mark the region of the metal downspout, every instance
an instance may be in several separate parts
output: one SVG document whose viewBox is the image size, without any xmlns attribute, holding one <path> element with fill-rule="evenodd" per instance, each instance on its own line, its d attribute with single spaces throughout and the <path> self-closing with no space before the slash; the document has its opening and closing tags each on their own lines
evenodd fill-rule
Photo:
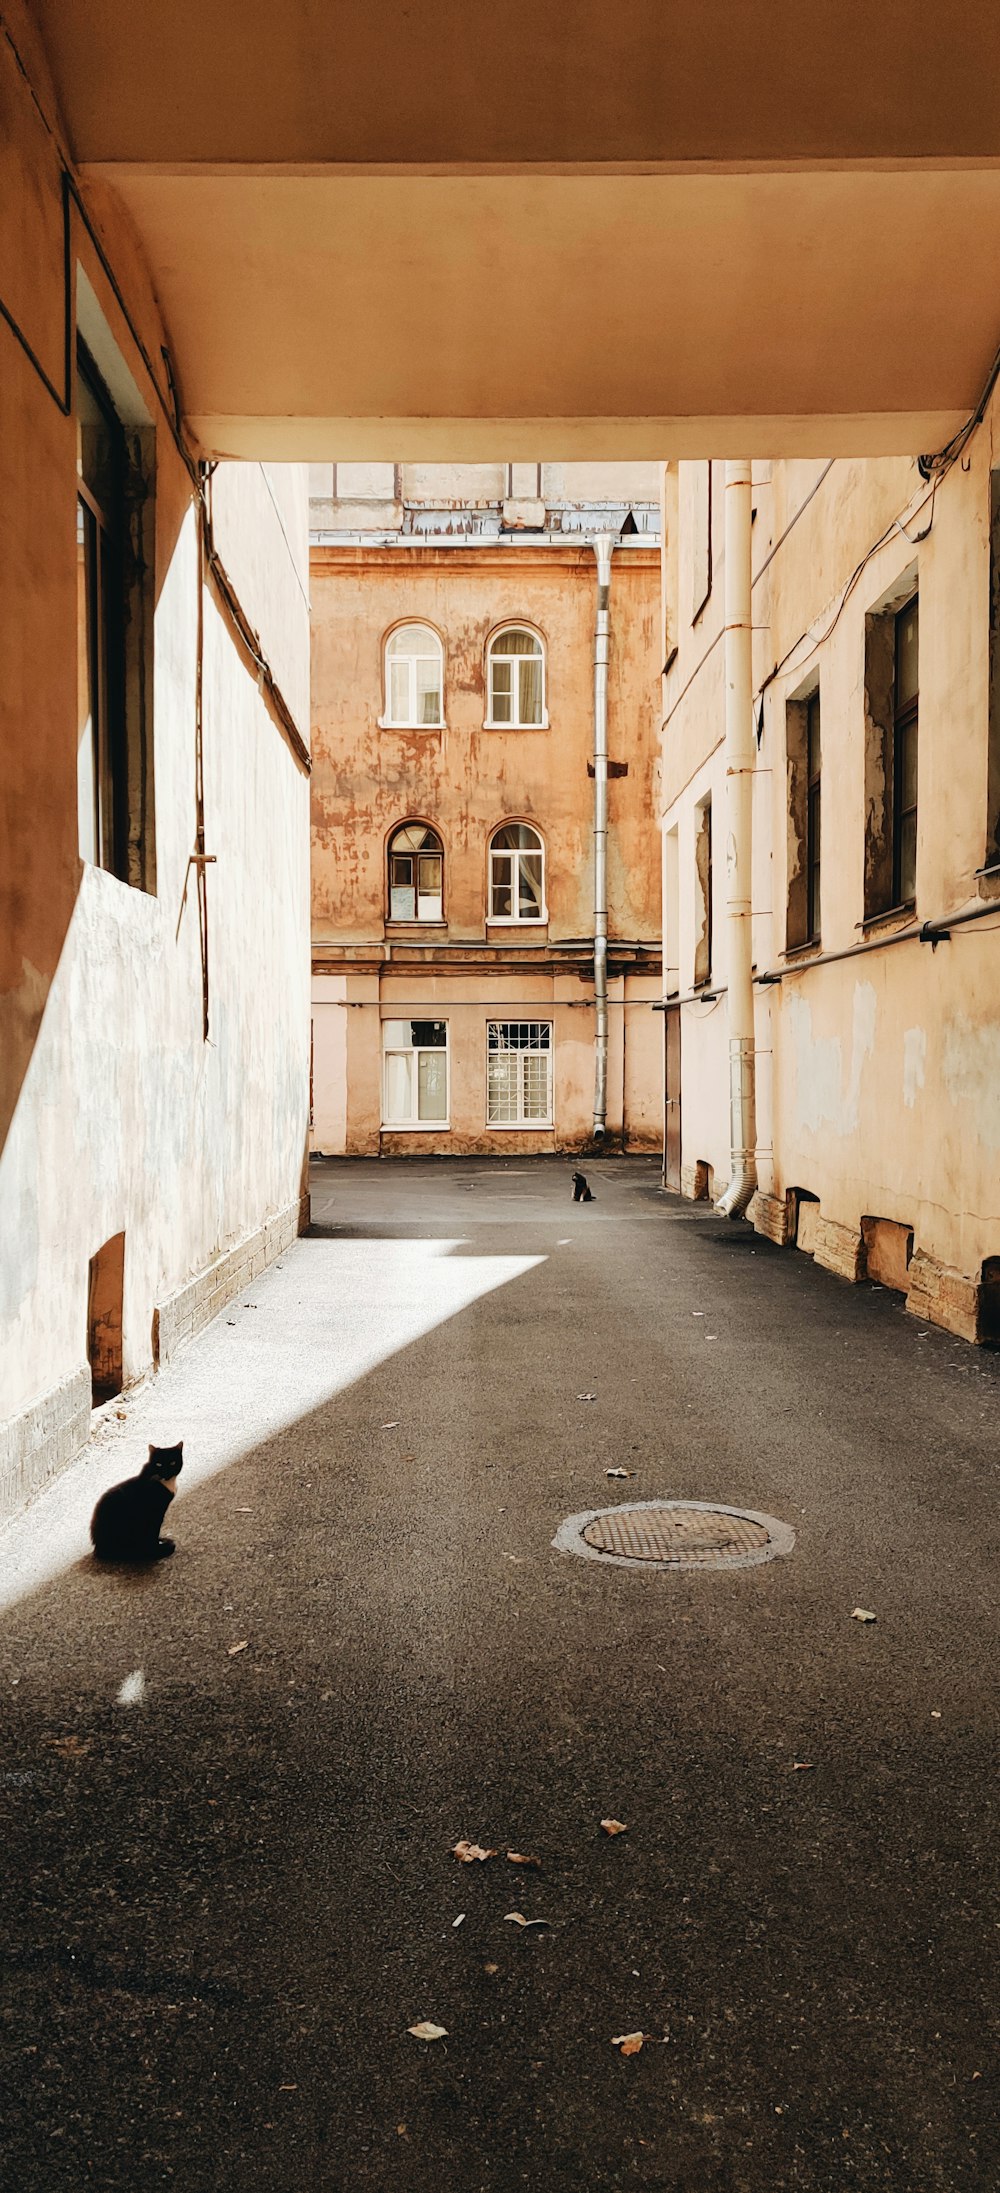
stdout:
<svg viewBox="0 0 1000 2193">
<path fill-rule="evenodd" d="M 607 693 L 610 619 L 609 610 L 612 553 L 615 544 L 612 534 L 600 534 L 593 539 L 598 585 L 594 663 L 594 977 L 595 999 L 595 1070 L 593 1132 L 594 1140 L 602 1139 L 606 1132 L 608 1061 L 607 920 Z"/>
<path fill-rule="evenodd" d="M 755 750 L 752 703 L 751 558 L 751 468 L 748 460 L 727 461 L 725 476 L 725 613 L 727 949 L 731 1146 L 731 1180 L 715 1209 L 733 1220 L 744 1214 L 757 1186 L 756 1155 L 754 1008 L 752 977 L 752 793 Z"/>
</svg>

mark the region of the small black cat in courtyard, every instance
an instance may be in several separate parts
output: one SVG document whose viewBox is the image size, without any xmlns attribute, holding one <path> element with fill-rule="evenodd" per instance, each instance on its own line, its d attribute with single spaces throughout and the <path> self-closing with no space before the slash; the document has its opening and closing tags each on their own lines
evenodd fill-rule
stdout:
<svg viewBox="0 0 1000 2193">
<path fill-rule="evenodd" d="M 573 1200 L 583 1202 L 595 1200 L 590 1189 L 585 1175 L 576 1171 L 573 1175 Z"/>
<path fill-rule="evenodd" d="M 150 1443 L 148 1460 L 139 1474 L 109 1489 L 96 1504 L 91 1523 L 91 1536 L 95 1554 L 101 1560 L 126 1563 L 150 1562 L 170 1556 L 174 1551 L 174 1541 L 160 1536 L 160 1528 L 176 1489 L 176 1479 L 183 1465 L 183 1440 L 174 1445 L 160 1448 Z"/>
</svg>

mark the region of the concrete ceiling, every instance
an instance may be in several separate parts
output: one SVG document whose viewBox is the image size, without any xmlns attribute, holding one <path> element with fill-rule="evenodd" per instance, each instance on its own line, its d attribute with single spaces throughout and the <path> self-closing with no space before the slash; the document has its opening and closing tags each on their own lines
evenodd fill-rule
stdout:
<svg viewBox="0 0 1000 2193">
<path fill-rule="evenodd" d="M 382 0 L 34 0 L 73 148 L 97 206 L 106 190 L 124 200 L 142 240 L 161 302 L 190 427 L 212 454 L 415 458 L 911 452 L 941 443 L 975 402 L 1000 335 L 1000 51 L 994 1 L 831 0 L 821 9 L 793 0 L 685 0 Z"/>
</svg>

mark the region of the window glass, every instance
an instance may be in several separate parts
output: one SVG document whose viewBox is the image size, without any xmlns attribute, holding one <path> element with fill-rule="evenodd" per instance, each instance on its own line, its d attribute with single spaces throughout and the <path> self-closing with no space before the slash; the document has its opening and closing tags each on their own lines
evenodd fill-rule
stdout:
<svg viewBox="0 0 1000 2193">
<path fill-rule="evenodd" d="M 551 1064 L 552 1024 L 547 1022 L 489 1022 L 487 1026 L 487 1118 L 492 1125 L 545 1125 L 551 1123 Z"/>
<path fill-rule="evenodd" d="M 498 633 L 490 643 L 489 658 L 489 719 L 498 725 L 539 726 L 544 723 L 544 651 L 538 635 L 524 628 L 510 627 Z"/>
<path fill-rule="evenodd" d="M 443 720 L 441 699 L 442 691 L 443 652 L 440 639 L 432 628 L 419 625 L 405 625 L 392 633 L 386 643 L 388 720 L 395 725 L 417 727 L 440 726 Z"/>
<path fill-rule="evenodd" d="M 511 824 L 498 829 L 491 842 L 490 870 L 489 919 L 496 920 L 544 921 L 546 917 L 544 901 L 544 853 L 538 832 L 526 824 Z"/>
<path fill-rule="evenodd" d="M 448 1090 L 447 1023 L 443 1021 L 390 1020 L 383 1023 L 384 1074 L 383 1079 L 384 1123 L 391 1127 L 446 1123 Z"/>
<path fill-rule="evenodd" d="M 389 920 L 422 921 L 440 921 L 443 917 L 443 851 L 437 834 L 425 824 L 406 825 L 394 833 L 389 846 Z"/>
<path fill-rule="evenodd" d="M 896 706 L 898 712 L 911 704 L 918 695 L 918 658 L 919 614 L 918 603 L 916 599 L 896 617 Z"/>
</svg>

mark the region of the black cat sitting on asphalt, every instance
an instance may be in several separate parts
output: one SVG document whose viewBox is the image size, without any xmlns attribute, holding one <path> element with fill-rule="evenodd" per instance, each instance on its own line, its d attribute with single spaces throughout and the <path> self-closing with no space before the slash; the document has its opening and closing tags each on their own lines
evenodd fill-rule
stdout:
<svg viewBox="0 0 1000 2193">
<path fill-rule="evenodd" d="M 177 1477 L 183 1465 L 183 1440 L 174 1445 L 160 1448 L 150 1443 L 148 1460 L 139 1474 L 108 1490 L 96 1504 L 91 1522 L 91 1537 L 96 1557 L 105 1561 L 131 1563 L 149 1562 L 168 1557 L 174 1552 L 174 1541 L 159 1535 L 163 1519 L 175 1493 Z"/>
<path fill-rule="evenodd" d="M 584 1202 L 596 1200 L 593 1196 L 585 1176 L 580 1172 L 574 1172 L 573 1177 L 573 1198 L 574 1202 L 580 1201 Z"/>
</svg>

